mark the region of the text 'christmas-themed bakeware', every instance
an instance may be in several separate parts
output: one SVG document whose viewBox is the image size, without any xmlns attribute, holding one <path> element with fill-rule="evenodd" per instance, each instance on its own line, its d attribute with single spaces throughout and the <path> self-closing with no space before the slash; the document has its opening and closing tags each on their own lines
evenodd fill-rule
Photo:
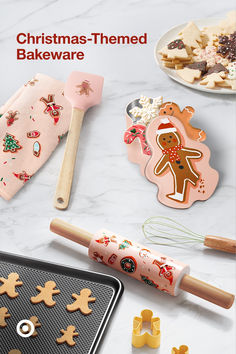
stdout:
<svg viewBox="0 0 236 354">
<path fill-rule="evenodd" d="M 224 308 L 230 308 L 234 301 L 234 295 L 231 294 L 203 282 L 188 275 L 189 269 L 188 265 L 160 253 L 128 239 L 122 236 L 106 230 L 98 231 L 95 235 L 71 225 L 59 219 L 53 219 L 50 226 L 51 231 L 80 244 L 88 248 L 88 253 L 89 257 L 98 262 L 113 268 L 138 280 L 150 286 L 172 295 L 177 295 L 181 289 L 204 299 Z"/>
<path fill-rule="evenodd" d="M 117 278 L 99 273 L 80 270 L 5 253 L 0 253 L 0 350 L 1 354 L 8 354 L 11 350 L 16 349 L 21 353 L 69 354 L 93 354 L 97 349 L 109 320 L 123 291 L 123 285 Z M 32 322 L 35 330 L 25 339 L 28 324 L 32 329 Z M 1 326 L 2 320 L 5 316 L 5 325 Z"/>
<path fill-rule="evenodd" d="M 206 145 L 201 142 L 206 138 L 205 132 L 192 126 L 190 120 L 194 113 L 194 108 L 187 106 L 181 111 L 177 104 L 170 102 L 162 103 L 162 97 L 152 98 L 141 96 L 141 98 L 130 103 L 127 107 L 126 115 L 127 129 L 124 135 L 124 141 L 127 145 L 128 149 L 128 156 L 129 160 L 140 165 L 141 173 L 150 181 L 154 183 L 158 186 L 158 192 L 157 197 L 160 202 L 170 207 L 183 209 L 191 206 L 194 202 L 198 200 L 202 201 L 208 199 L 213 193 L 217 185 L 219 177 L 217 171 L 210 167 L 209 163 L 210 155 L 210 151 Z"/>
<path fill-rule="evenodd" d="M 75 71 L 70 74 L 70 75 L 66 83 L 64 93 L 66 98 L 68 99 L 72 106 L 72 113 L 70 125 L 66 143 L 65 151 L 57 186 L 54 201 L 54 206 L 59 209 L 66 209 L 68 206 L 70 197 L 70 193 L 72 184 L 77 151 L 81 128 L 85 112 L 91 107 L 100 103 L 102 95 L 103 83 L 104 79 L 100 76 L 92 74 Z"/>
</svg>

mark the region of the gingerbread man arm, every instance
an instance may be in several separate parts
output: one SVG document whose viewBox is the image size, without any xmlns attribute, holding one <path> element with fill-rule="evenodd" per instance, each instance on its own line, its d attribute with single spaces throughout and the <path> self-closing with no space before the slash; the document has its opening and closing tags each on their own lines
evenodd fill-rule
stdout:
<svg viewBox="0 0 236 354">
<path fill-rule="evenodd" d="M 168 157 L 165 155 L 163 155 L 156 165 L 154 169 L 155 176 L 156 175 L 158 175 L 162 173 L 167 168 L 168 164 Z"/>
<path fill-rule="evenodd" d="M 36 289 L 39 291 L 42 291 L 43 287 L 42 289 L 42 286 L 38 285 L 37 287 L 36 285 Z"/>
<path fill-rule="evenodd" d="M 202 157 L 202 153 L 198 150 L 193 149 L 189 148 L 183 148 L 182 150 L 187 153 L 185 154 L 189 157 L 197 159 Z"/>
<path fill-rule="evenodd" d="M 56 295 L 56 294 L 60 294 L 60 290 L 58 289 L 54 290 L 53 289 L 53 294 Z"/>
</svg>

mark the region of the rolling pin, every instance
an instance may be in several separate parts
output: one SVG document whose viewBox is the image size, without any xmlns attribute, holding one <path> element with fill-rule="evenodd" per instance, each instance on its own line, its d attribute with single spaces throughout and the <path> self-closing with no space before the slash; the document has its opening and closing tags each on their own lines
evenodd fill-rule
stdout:
<svg viewBox="0 0 236 354">
<path fill-rule="evenodd" d="M 234 301 L 234 295 L 194 278 L 188 274 L 190 270 L 188 265 L 164 255 L 154 250 L 149 249 L 145 246 L 129 240 L 120 235 L 114 233 L 103 229 L 94 234 L 84 230 L 58 219 L 53 219 L 50 225 L 50 230 L 55 233 L 88 248 L 88 253 L 89 257 L 98 262 L 120 271 L 150 286 L 174 296 L 178 295 L 181 289 L 224 308 L 229 309 L 232 305 Z"/>
</svg>

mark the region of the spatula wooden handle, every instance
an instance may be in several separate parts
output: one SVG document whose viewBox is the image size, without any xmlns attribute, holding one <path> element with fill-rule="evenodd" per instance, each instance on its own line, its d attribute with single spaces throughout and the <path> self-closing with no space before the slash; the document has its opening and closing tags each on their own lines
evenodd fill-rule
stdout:
<svg viewBox="0 0 236 354">
<path fill-rule="evenodd" d="M 234 240 L 227 238 L 220 237 L 218 236 L 208 235 L 205 237 L 204 244 L 205 246 L 221 251 L 229 253 L 236 254 L 236 240 Z"/>
<path fill-rule="evenodd" d="M 72 114 L 69 131 L 68 133 L 65 150 L 63 162 L 61 168 L 57 185 L 54 200 L 54 206 L 58 209 L 66 209 L 69 203 L 71 188 L 72 184 L 77 151 L 80 133 L 84 115 L 84 111 L 76 108 L 72 108 Z"/>
</svg>

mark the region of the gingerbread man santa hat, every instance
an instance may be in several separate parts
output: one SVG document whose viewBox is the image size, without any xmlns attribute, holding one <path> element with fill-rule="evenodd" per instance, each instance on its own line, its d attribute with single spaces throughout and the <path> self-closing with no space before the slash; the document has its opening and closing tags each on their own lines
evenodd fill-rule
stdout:
<svg viewBox="0 0 236 354">
<path fill-rule="evenodd" d="M 146 178 L 158 186 L 158 200 L 168 206 L 176 208 L 189 208 L 195 200 L 206 200 L 211 196 L 215 189 L 218 182 L 218 172 L 209 166 L 210 152 L 208 147 L 199 141 L 191 139 L 186 132 L 185 125 L 176 117 L 168 115 L 159 115 L 159 117 L 153 120 L 147 129 L 146 134 L 147 142 L 151 149 L 152 153 L 151 157 L 147 163 L 145 171 Z"/>
<path fill-rule="evenodd" d="M 156 134 L 161 134 L 170 132 L 174 132 L 178 131 L 176 129 L 169 120 L 168 118 L 163 118 L 162 120 L 161 118 L 161 123 L 158 128 L 156 132 L 158 133 Z"/>
</svg>

